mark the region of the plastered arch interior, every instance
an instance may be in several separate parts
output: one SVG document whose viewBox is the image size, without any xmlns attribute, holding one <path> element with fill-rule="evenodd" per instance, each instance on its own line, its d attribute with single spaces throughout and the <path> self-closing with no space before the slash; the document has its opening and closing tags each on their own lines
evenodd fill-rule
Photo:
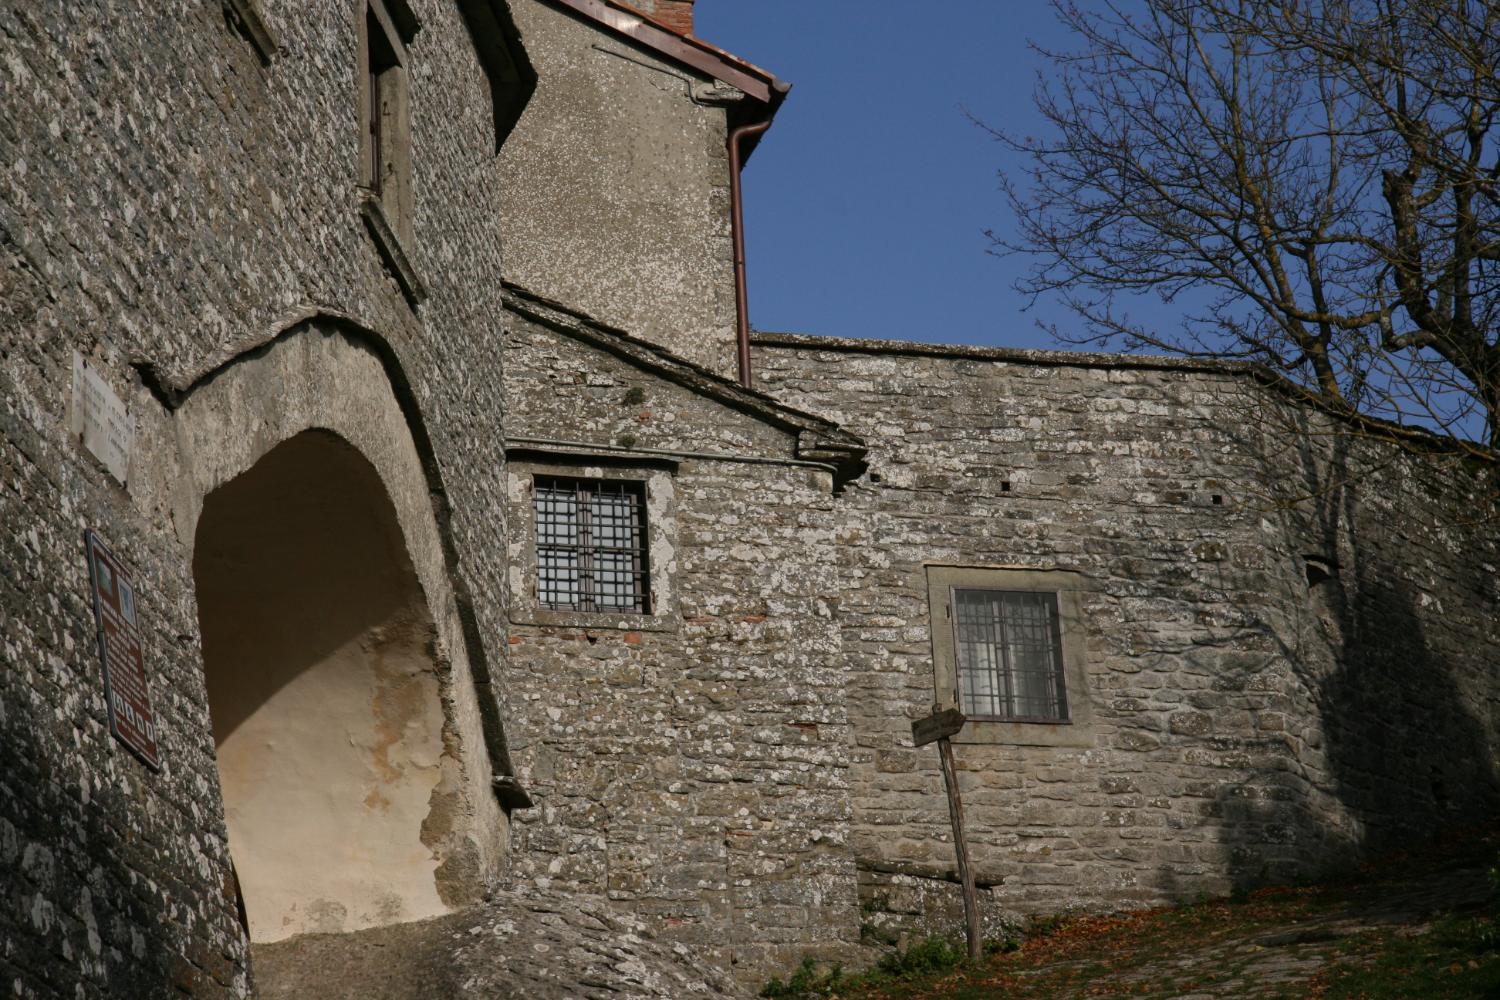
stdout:
<svg viewBox="0 0 1500 1000">
<path fill-rule="evenodd" d="M 171 504 L 178 531 L 193 555 L 209 697 L 230 841 L 253 940 L 268 941 L 306 932 L 337 932 L 433 916 L 478 897 L 504 852 L 507 820 L 491 792 L 492 771 L 457 605 L 419 451 L 382 359 L 372 347 L 332 324 L 307 322 L 199 383 L 173 413 L 178 458 Z"/>
</svg>

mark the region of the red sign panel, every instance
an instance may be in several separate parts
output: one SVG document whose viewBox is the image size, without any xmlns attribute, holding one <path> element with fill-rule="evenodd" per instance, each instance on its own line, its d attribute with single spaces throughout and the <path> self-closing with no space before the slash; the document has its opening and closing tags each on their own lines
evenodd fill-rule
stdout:
<svg viewBox="0 0 1500 1000">
<path fill-rule="evenodd" d="M 137 619 L 136 592 L 129 574 L 91 529 L 85 535 L 109 722 L 111 733 L 154 769 L 159 769 L 157 732 L 149 694 Z"/>
</svg>

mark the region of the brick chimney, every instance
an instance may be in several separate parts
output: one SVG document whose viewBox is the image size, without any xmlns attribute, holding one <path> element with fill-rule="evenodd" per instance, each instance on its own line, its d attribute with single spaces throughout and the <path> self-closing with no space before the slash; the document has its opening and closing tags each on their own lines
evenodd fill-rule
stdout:
<svg viewBox="0 0 1500 1000">
<path fill-rule="evenodd" d="M 693 31 L 693 8 L 694 0 L 625 0 L 625 2 L 676 31 L 690 36 Z"/>
</svg>

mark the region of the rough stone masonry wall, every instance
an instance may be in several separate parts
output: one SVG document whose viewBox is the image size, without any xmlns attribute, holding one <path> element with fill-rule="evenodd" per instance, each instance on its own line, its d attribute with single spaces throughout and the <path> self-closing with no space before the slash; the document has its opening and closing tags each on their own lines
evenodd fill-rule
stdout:
<svg viewBox="0 0 1500 1000">
<path fill-rule="evenodd" d="M 528 435 L 636 451 L 619 462 L 650 461 L 644 449 L 724 455 L 724 460 L 684 457 L 673 476 L 668 546 L 653 551 L 653 585 L 668 573 L 674 603 L 640 626 L 603 614 L 564 625 L 513 624 L 506 718 L 519 773 L 538 806 L 515 817 L 513 863 L 519 877 L 600 891 L 706 961 L 729 967 L 743 984 L 757 987 L 811 950 L 850 957 L 858 920 L 854 868 L 848 850 L 848 726 L 835 592 L 829 472 L 790 460 L 791 435 L 517 317 L 508 336 L 506 371 L 512 442 Z M 512 517 L 531 518 L 530 499 L 516 482 Z M 600 460 L 556 455 L 551 463 L 576 463 L 580 475 Z"/>
<path fill-rule="evenodd" d="M 735 366 L 732 244 L 730 240 L 726 105 L 740 94 L 692 73 L 541 0 L 516 0 L 510 5 L 539 77 L 536 93 L 501 155 L 507 279 L 659 344 L 719 373 L 731 374 Z"/>
<path fill-rule="evenodd" d="M 1270 423 L 1265 495 L 1280 513 L 1289 560 L 1310 570 L 1308 587 L 1298 588 L 1292 657 L 1312 700 L 1308 738 L 1323 756 L 1319 787 L 1343 821 L 1342 837 L 1363 852 L 1400 849 L 1419 837 L 1484 821 L 1500 807 L 1500 683 L 1495 672 L 1500 663 L 1500 481 L 1495 464 L 1456 453 L 1405 451 L 1310 411 L 1280 408 Z"/>
<path fill-rule="evenodd" d="M 764 334 L 755 345 L 758 384 L 793 405 L 815 408 L 871 443 L 870 474 L 840 498 L 843 590 L 840 599 L 854 733 L 852 845 L 860 864 L 866 929 L 881 939 L 958 920 L 949 827 L 935 751 L 911 748 L 909 721 L 927 712 L 935 693 L 924 562 L 1073 570 L 1082 574 L 1088 690 L 1094 724 L 1083 748 L 962 744 L 956 747 L 972 850 L 990 915 L 1140 905 L 1313 872 L 1374 849 L 1494 812 L 1496 796 L 1496 536 L 1493 483 L 1461 469 L 1345 435 L 1241 375 L 1189 363 L 854 343 Z M 1308 587 L 1305 557 L 1320 553 L 1338 566 L 1336 583 Z"/>
<path fill-rule="evenodd" d="M 229 867 L 204 692 L 190 567 L 162 500 L 119 485 L 67 435 L 65 410 L 74 348 L 96 365 L 139 420 L 141 468 L 171 461 L 170 423 L 133 364 L 151 364 L 178 386 L 264 340 L 291 319 L 318 309 L 351 315 L 389 342 L 431 436 L 432 457 L 455 513 L 447 528 L 463 557 L 457 587 L 498 595 L 502 571 L 498 371 L 499 208 L 489 87 L 453 4 L 413 0 L 422 28 L 410 47 L 415 220 L 410 254 L 431 295 L 418 310 L 409 305 L 374 247 L 358 212 L 359 139 L 355 3 L 258 2 L 282 49 L 269 67 L 229 25 L 219 4 L 181 1 L 149 4 L 0 4 L 0 385 L 0 758 L 0 980 L 8 995 L 25 998 L 244 994 L 244 948 L 228 887 Z M 99 528 L 137 577 L 146 656 L 163 743 L 164 769 L 151 774 L 108 736 L 81 543 L 84 526 Z M 476 604 L 473 631 L 494 666 L 502 655 L 503 607 L 498 597 Z"/>
</svg>

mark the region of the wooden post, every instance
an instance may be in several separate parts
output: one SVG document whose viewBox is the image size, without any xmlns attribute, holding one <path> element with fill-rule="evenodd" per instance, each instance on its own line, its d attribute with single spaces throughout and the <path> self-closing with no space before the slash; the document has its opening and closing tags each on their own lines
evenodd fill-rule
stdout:
<svg viewBox="0 0 1500 1000">
<path fill-rule="evenodd" d="M 951 743 L 949 737 L 959 731 L 966 720 L 957 707 L 944 710 L 935 707 L 933 715 L 912 723 L 914 746 L 921 746 L 928 742 L 937 741 L 953 830 L 958 872 L 961 883 L 967 933 L 968 955 L 971 960 L 979 960 L 982 950 L 982 936 L 976 888 L 964 831 L 961 797 Z"/>
<path fill-rule="evenodd" d="M 964 831 L 961 799 L 951 743 L 946 735 L 937 741 L 944 775 L 951 818 L 967 928 L 968 954 L 971 961 L 981 958 L 982 938 L 976 888 Z"/>
</svg>

